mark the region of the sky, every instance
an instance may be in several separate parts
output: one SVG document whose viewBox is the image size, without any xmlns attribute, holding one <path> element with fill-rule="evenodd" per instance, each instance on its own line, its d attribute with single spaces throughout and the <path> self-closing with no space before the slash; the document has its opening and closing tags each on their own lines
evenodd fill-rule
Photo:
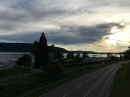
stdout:
<svg viewBox="0 0 130 97">
<path fill-rule="evenodd" d="M 0 42 L 9 42 L 32 43 L 37 40 L 38 42 L 42 32 L 44 32 L 47 39 L 47 42 L 49 46 L 53 44 L 57 47 L 61 47 L 66 49 L 67 50 L 81 50 L 85 51 L 108 52 L 122 52 L 128 49 L 130 42 L 130 1 L 128 0 L 0 0 Z"/>
</svg>

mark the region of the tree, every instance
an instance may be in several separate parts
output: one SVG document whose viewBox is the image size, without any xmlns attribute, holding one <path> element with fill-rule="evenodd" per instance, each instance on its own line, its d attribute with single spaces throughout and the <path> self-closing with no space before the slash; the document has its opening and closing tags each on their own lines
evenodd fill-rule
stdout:
<svg viewBox="0 0 130 97">
<path fill-rule="evenodd" d="M 22 57 L 18 58 L 17 62 L 16 60 L 16 64 L 20 66 L 29 67 L 31 65 L 32 61 L 31 56 L 27 55 L 29 54 L 24 54 Z"/>
<path fill-rule="evenodd" d="M 75 57 L 75 61 L 78 62 L 82 61 L 81 60 L 80 54 L 77 53 Z"/>
<path fill-rule="evenodd" d="M 55 45 L 53 43 L 50 48 L 50 61 L 55 61 L 55 60 L 59 62 L 61 62 L 62 58 L 64 57 L 63 54 L 57 51 Z"/>
<path fill-rule="evenodd" d="M 30 67 L 31 63 L 32 63 L 32 59 L 31 56 L 28 56 L 25 62 L 24 67 Z"/>
<path fill-rule="evenodd" d="M 111 53 L 107 53 L 107 58 L 111 58 L 112 56 L 112 54 Z"/>
<path fill-rule="evenodd" d="M 50 52 L 49 50 L 50 54 L 50 61 L 52 61 L 56 60 L 56 55 L 55 57 L 56 53 L 56 49 L 54 44 L 53 43 L 50 47 Z"/>
<path fill-rule="evenodd" d="M 120 53 L 120 58 L 122 61 L 123 57 Z"/>
<path fill-rule="evenodd" d="M 62 53 L 58 52 L 56 53 L 56 57 L 58 60 L 58 62 L 61 62 L 64 57 Z"/>
<path fill-rule="evenodd" d="M 38 44 L 36 41 L 34 45 L 36 45 L 33 47 L 37 46 L 35 51 L 35 47 L 34 50 L 34 58 L 35 60 L 34 67 L 37 68 L 45 67 L 45 64 L 48 62 L 49 58 L 48 53 L 47 40 L 44 33 L 43 32 L 40 38 Z"/>
<path fill-rule="evenodd" d="M 46 65 L 45 69 L 45 73 L 49 75 L 51 79 L 60 79 L 64 77 L 64 75 L 62 67 L 58 64 L 49 64 L 47 65 Z"/>
<path fill-rule="evenodd" d="M 72 51 L 67 54 L 67 59 L 74 59 L 74 52 Z"/>
<path fill-rule="evenodd" d="M 82 56 L 82 60 L 86 58 L 89 58 L 87 53 L 88 52 L 84 51 Z"/>
<path fill-rule="evenodd" d="M 127 49 L 124 53 L 124 58 L 126 59 L 130 59 L 130 48 L 128 51 Z M 129 47 L 128 46 L 128 48 L 129 48 Z"/>
<path fill-rule="evenodd" d="M 36 53 L 37 53 L 38 45 L 39 42 L 38 41 L 34 41 L 33 46 L 31 52 L 33 55 L 34 57 Z"/>
</svg>

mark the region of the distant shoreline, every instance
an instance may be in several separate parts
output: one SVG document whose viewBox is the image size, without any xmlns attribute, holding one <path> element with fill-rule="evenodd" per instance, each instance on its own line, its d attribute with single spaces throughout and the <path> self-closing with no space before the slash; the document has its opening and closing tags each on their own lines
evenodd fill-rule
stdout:
<svg viewBox="0 0 130 97">
<path fill-rule="evenodd" d="M 29 43 L 0 43 L 0 52 L 14 52 L 12 53 L 17 52 L 15 53 L 20 52 L 27 53 L 31 52 L 32 48 L 33 48 L 33 44 Z M 100 52 L 90 51 L 86 51 L 88 54 L 108 54 L 106 53 L 118 54 L 121 53 L 119 54 L 123 54 L 123 52 Z M 72 51 L 70 51 L 69 51 L 61 47 L 56 47 L 56 51 L 57 51 L 61 53 L 68 53 Z M 76 50 L 78 51 L 73 51 L 75 53 L 82 53 L 85 51 L 80 50 Z M 50 48 L 50 46 L 48 46 L 48 51 Z"/>
</svg>

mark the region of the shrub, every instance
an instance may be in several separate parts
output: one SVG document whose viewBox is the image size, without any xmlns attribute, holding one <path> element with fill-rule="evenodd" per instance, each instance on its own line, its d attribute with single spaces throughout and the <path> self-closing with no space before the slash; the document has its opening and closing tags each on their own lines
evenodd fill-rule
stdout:
<svg viewBox="0 0 130 97">
<path fill-rule="evenodd" d="M 47 64 L 45 68 L 45 70 L 46 74 L 47 74 L 52 78 L 57 80 L 58 79 L 64 78 L 63 77 L 64 75 L 62 67 L 58 64 L 50 63 L 51 64 Z"/>
<path fill-rule="evenodd" d="M 25 54 L 20 58 L 18 58 L 18 60 L 16 62 L 17 65 L 24 66 L 24 67 L 28 66 L 32 63 L 31 56 L 27 55 L 29 54 Z"/>
</svg>

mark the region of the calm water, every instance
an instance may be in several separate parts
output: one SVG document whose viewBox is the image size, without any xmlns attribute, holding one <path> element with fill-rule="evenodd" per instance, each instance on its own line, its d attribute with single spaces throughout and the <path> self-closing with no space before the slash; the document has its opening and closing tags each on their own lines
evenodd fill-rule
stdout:
<svg viewBox="0 0 130 97">
<path fill-rule="evenodd" d="M 0 52 L 0 62 L 5 62 L 9 60 L 16 60 L 21 57 L 25 54 L 31 54 L 28 52 Z"/>
<path fill-rule="evenodd" d="M 9 60 L 16 60 L 21 57 L 25 54 L 30 54 L 31 56 L 30 52 L 0 52 L 0 62 L 5 62 Z M 93 56 L 98 57 L 105 57 L 108 55 L 104 54 L 88 54 L 89 57 L 95 57 Z M 67 54 L 67 53 L 62 54 L 64 55 L 65 58 Z M 82 54 L 79 55 L 82 56 Z M 75 54 L 76 56 L 76 53 Z M 119 57 L 119 56 L 118 55 L 118 57 Z M 32 57 L 32 59 L 33 59 L 33 58 Z"/>
<path fill-rule="evenodd" d="M 107 55 L 105 54 L 88 54 L 89 57 L 95 57 L 93 56 L 98 57 L 107 57 Z M 65 58 L 67 55 L 67 53 L 62 54 L 64 55 Z M 82 58 L 82 53 L 80 55 Z M 76 55 L 76 53 L 73 54 Z"/>
</svg>

